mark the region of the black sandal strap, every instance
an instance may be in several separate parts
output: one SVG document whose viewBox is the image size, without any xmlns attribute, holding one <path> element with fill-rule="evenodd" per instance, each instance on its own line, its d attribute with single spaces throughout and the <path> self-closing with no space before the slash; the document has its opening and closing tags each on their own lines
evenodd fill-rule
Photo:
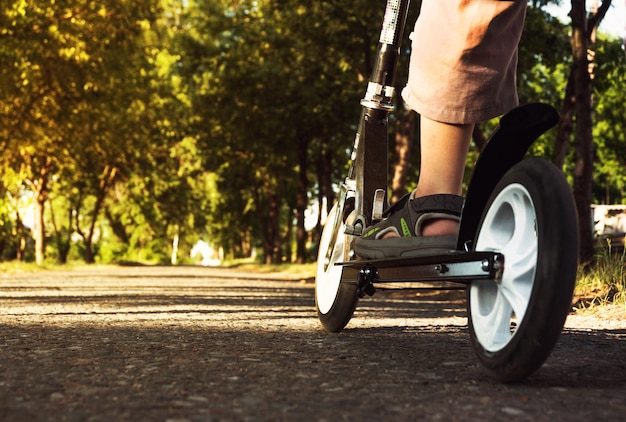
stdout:
<svg viewBox="0 0 626 422">
<path fill-rule="evenodd" d="M 407 194 L 398 201 L 389 207 L 383 214 L 384 219 L 378 223 L 365 230 L 363 238 L 372 239 L 377 239 L 381 237 L 386 233 L 390 231 L 394 231 L 399 235 L 403 237 L 419 236 L 419 227 L 424 222 L 431 219 L 442 218 L 447 218 L 456 220 L 460 217 L 464 201 L 463 197 L 449 194 L 439 194 L 411 199 L 410 194 Z"/>
<path fill-rule="evenodd" d="M 464 201 L 463 197 L 449 194 L 436 194 L 413 199 L 410 203 L 414 211 L 418 213 L 425 213 L 432 212 L 448 214 L 460 217 Z"/>
</svg>

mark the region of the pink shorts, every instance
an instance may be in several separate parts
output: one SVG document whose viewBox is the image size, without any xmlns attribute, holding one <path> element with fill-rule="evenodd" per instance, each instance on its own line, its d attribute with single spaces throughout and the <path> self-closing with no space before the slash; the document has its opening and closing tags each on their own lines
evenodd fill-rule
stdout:
<svg viewBox="0 0 626 422">
<path fill-rule="evenodd" d="M 432 120 L 456 124 L 474 123 L 486 120 L 507 112 L 518 104 L 516 85 L 517 47 L 523 28 L 527 0 L 504 1 L 500 0 L 424 0 L 413 32 L 408 84 L 402 92 L 403 99 L 411 109 Z"/>
</svg>

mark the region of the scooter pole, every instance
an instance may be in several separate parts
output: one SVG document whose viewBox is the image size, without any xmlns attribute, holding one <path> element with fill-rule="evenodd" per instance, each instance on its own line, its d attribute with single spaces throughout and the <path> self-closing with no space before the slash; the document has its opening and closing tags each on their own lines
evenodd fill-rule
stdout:
<svg viewBox="0 0 626 422">
<path fill-rule="evenodd" d="M 348 174 L 348 184 L 356 182 L 355 203 L 357 217 L 354 224 L 346 228 L 346 234 L 361 235 L 363 229 L 371 223 L 376 192 L 378 191 L 378 208 L 381 208 L 380 200 L 386 205 L 386 194 L 388 183 L 388 165 L 387 161 L 388 145 L 388 116 L 393 109 L 394 83 L 402 38 L 406 22 L 410 0 L 388 0 L 377 49 L 376 59 L 365 96 L 361 101 L 362 112 L 356 135 L 352 156 L 352 161 Z"/>
</svg>

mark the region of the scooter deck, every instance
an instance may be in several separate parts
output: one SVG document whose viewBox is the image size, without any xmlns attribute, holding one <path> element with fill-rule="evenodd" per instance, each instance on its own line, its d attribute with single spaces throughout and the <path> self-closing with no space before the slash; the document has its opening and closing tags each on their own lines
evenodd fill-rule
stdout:
<svg viewBox="0 0 626 422">
<path fill-rule="evenodd" d="M 362 284 L 364 277 L 368 278 L 367 283 L 402 282 L 424 282 L 443 281 L 456 282 L 466 284 L 472 281 L 482 279 L 490 279 L 497 282 L 501 279 L 504 266 L 504 255 L 496 252 L 484 251 L 473 251 L 467 252 L 456 250 L 434 255 L 415 257 L 403 257 L 387 259 L 363 260 L 354 260 L 335 264 L 343 267 L 341 282 L 345 283 Z"/>
</svg>

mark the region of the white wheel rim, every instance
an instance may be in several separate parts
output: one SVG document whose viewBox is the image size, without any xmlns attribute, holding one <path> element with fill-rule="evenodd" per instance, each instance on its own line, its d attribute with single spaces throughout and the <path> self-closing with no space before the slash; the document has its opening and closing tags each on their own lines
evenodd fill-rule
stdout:
<svg viewBox="0 0 626 422">
<path fill-rule="evenodd" d="M 505 258 L 505 268 L 501 282 L 497 283 L 487 280 L 472 282 L 470 289 L 470 306 L 472 322 L 477 340 L 486 351 L 495 352 L 505 347 L 512 340 L 516 329 L 522 322 L 529 303 L 534 283 L 538 253 L 538 243 L 536 225 L 536 214 L 532 199 L 525 187 L 519 184 L 511 184 L 501 191 L 489 209 L 480 230 L 476 244 L 476 251 L 495 251 L 503 253 Z"/>
<path fill-rule="evenodd" d="M 320 313 L 325 314 L 329 312 L 335 300 L 338 291 L 342 273 L 342 266 L 333 265 L 337 262 L 343 262 L 345 257 L 345 237 L 344 232 L 345 226 L 341 223 L 334 245 L 331 244 L 333 236 L 333 228 L 337 206 L 336 204 L 329 214 L 327 220 L 327 225 L 324 229 L 320 241 L 320 245 L 318 255 L 315 290 L 317 307 Z M 333 248 L 331 254 L 328 253 L 329 248 Z"/>
</svg>

